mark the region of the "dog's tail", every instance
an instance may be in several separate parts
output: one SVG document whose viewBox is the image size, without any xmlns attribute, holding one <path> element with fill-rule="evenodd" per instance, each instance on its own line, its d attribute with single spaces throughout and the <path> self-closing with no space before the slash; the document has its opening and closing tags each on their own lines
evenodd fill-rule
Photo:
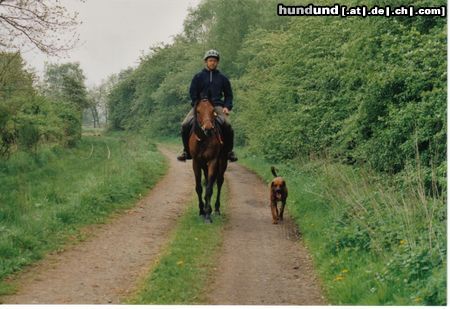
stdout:
<svg viewBox="0 0 450 309">
<path fill-rule="evenodd" d="M 271 171 L 274 177 L 278 177 L 276 171 L 275 167 L 273 166 L 271 166 Z"/>
</svg>

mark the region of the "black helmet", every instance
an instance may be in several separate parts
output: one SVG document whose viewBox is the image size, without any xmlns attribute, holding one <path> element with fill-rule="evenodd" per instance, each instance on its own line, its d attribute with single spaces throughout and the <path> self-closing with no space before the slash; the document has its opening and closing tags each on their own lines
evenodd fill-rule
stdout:
<svg viewBox="0 0 450 309">
<path fill-rule="evenodd" d="M 213 49 L 211 49 L 206 52 L 204 56 L 204 60 L 206 60 L 211 57 L 213 57 L 217 59 L 218 60 L 220 60 L 220 56 L 218 51 Z"/>
</svg>

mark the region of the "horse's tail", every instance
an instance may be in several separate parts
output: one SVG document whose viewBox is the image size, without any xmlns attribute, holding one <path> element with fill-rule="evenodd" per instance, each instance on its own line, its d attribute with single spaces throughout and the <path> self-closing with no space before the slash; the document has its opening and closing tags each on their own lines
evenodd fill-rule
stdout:
<svg viewBox="0 0 450 309">
<path fill-rule="evenodd" d="M 274 177 L 278 177 L 276 171 L 275 167 L 273 166 L 271 166 L 271 171 Z"/>
</svg>

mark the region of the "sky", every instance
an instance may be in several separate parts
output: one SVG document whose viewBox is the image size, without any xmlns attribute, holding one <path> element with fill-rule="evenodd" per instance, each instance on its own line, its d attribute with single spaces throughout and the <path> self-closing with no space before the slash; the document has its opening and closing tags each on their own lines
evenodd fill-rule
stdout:
<svg viewBox="0 0 450 309">
<path fill-rule="evenodd" d="M 87 0 L 83 3 L 76 0 L 61 0 L 69 11 L 78 11 L 82 23 L 78 28 L 80 39 L 78 46 L 69 52 L 64 58 L 49 57 L 37 50 L 28 51 L 22 54 L 29 67 L 33 68 L 41 76 L 45 62 L 57 63 L 72 62 L 79 62 L 85 74 L 87 86 L 98 85 L 111 74 L 116 73 L 131 66 L 135 67 L 141 55 L 148 52 L 150 47 L 161 42 L 171 43 L 175 35 L 181 33 L 183 29 L 183 22 L 188 13 L 188 8 L 197 6 L 201 0 Z"/>
</svg>

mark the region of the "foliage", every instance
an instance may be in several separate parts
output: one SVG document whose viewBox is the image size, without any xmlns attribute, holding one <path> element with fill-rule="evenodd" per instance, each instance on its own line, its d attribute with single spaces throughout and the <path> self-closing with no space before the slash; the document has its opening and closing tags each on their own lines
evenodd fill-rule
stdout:
<svg viewBox="0 0 450 309">
<path fill-rule="evenodd" d="M 423 19 L 418 19 L 416 23 L 397 18 L 336 19 L 332 18 L 303 17 L 292 19 L 287 29 L 279 30 L 257 28 L 248 35 L 238 57 L 247 61 L 245 71 L 237 81 L 236 128 L 239 139 L 255 151 L 269 159 L 282 158 L 329 156 L 346 163 L 369 164 L 374 170 L 392 175 L 401 175 L 407 166 L 419 164 L 426 168 L 426 186 L 430 192 L 433 186 L 443 192 L 446 187 L 444 167 L 446 154 L 446 26 L 444 20 L 435 18 L 425 24 Z M 270 130 L 260 131 L 264 123 L 270 123 Z"/>
<path fill-rule="evenodd" d="M 76 69 L 76 78 L 72 78 L 67 74 L 49 74 L 53 79 L 48 78 L 47 96 L 38 93 L 33 86 L 34 76 L 25 69 L 25 64 L 19 53 L 0 53 L 0 156 L 7 159 L 12 153 L 18 150 L 26 150 L 32 152 L 36 152 L 39 145 L 43 143 L 58 143 L 65 146 L 73 146 L 81 139 L 81 128 L 80 109 L 84 107 L 86 95 L 84 85 L 84 78 L 77 65 L 66 65 L 67 68 Z M 52 66 L 53 70 L 58 66 Z"/>
<path fill-rule="evenodd" d="M 45 68 L 44 85 L 42 86 L 44 94 L 51 99 L 64 102 L 71 105 L 79 110 L 86 108 L 90 105 L 87 100 L 87 92 L 85 84 L 85 77 L 79 63 L 49 64 L 47 63 Z"/>
</svg>

